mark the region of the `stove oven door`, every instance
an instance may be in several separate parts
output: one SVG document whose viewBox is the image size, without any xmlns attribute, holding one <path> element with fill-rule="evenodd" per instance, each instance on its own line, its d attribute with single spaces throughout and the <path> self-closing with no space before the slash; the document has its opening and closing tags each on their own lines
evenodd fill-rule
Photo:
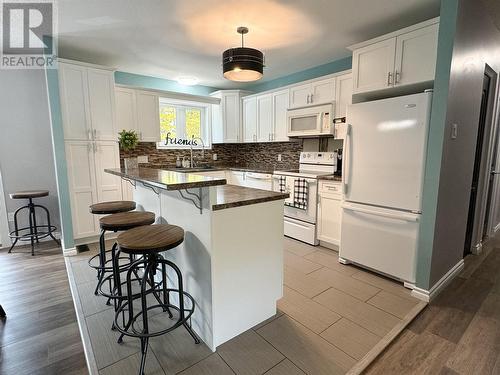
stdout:
<svg viewBox="0 0 500 375">
<path fill-rule="evenodd" d="M 318 184 L 317 179 L 311 178 L 305 178 L 308 183 L 308 200 L 307 209 L 301 209 L 285 205 L 284 210 L 284 216 L 287 217 L 313 224 L 316 224 L 317 216 L 317 196 Z M 279 192 L 279 175 L 273 175 L 273 190 Z M 302 177 L 296 176 L 286 176 L 287 179 L 301 178 Z"/>
</svg>

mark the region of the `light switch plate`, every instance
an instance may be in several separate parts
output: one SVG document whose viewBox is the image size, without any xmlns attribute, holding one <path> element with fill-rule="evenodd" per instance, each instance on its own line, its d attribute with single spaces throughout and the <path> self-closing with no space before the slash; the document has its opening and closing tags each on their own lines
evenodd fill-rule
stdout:
<svg viewBox="0 0 500 375">
<path fill-rule="evenodd" d="M 280 163 L 282 160 L 282 155 L 280 154 L 279 153 L 277 159 Z"/>
<path fill-rule="evenodd" d="M 216 153 L 215 152 L 212 156 L 212 159 L 215 161 L 219 160 L 218 159 L 218 157 Z"/>
<path fill-rule="evenodd" d="M 138 163 L 148 163 L 148 156 L 146 155 L 142 155 L 144 156 L 138 156 Z"/>
<path fill-rule="evenodd" d="M 457 139 L 458 133 L 458 125 L 456 124 L 452 124 L 451 131 L 451 139 Z"/>
</svg>

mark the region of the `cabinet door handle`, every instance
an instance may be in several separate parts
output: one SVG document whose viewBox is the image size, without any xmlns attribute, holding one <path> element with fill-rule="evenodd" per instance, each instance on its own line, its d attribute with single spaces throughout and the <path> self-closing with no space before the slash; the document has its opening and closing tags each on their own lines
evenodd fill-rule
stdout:
<svg viewBox="0 0 500 375">
<path fill-rule="evenodd" d="M 310 94 L 308 94 L 307 97 L 307 104 L 311 103 L 310 102 Z"/>
<path fill-rule="evenodd" d="M 388 74 L 387 85 L 390 86 L 392 85 L 392 76 L 393 76 L 392 72 L 389 72 Z"/>
<path fill-rule="evenodd" d="M 89 129 L 87 132 L 88 139 L 89 141 L 92 140 L 92 130 Z"/>
<path fill-rule="evenodd" d="M 97 130 L 95 129 L 93 129 L 93 138 L 94 140 L 97 139 Z"/>
<path fill-rule="evenodd" d="M 313 94 L 310 94 L 310 103 L 313 103 Z"/>
<path fill-rule="evenodd" d="M 400 77 L 401 75 L 399 71 L 397 69 L 395 72 L 395 82 L 397 85 L 400 81 Z"/>
</svg>

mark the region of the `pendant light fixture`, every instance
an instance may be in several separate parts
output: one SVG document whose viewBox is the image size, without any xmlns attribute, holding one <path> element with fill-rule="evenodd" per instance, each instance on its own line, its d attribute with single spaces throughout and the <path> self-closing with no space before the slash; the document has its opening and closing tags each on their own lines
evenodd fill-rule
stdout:
<svg viewBox="0 0 500 375">
<path fill-rule="evenodd" d="M 256 49 L 244 47 L 244 34 L 248 34 L 249 28 L 241 26 L 237 28 L 237 32 L 241 35 L 242 46 L 240 47 L 228 49 L 224 51 L 222 56 L 223 74 L 226 79 L 239 82 L 249 82 L 258 80 L 262 78 L 263 74 L 264 60 L 264 56 L 262 52 Z"/>
</svg>

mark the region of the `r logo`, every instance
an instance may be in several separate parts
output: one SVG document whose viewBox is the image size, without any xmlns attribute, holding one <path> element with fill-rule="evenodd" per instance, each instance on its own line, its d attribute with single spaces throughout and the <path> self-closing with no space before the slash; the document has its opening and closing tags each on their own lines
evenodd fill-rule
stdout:
<svg viewBox="0 0 500 375">
<path fill-rule="evenodd" d="M 3 54 L 18 55 L 49 55 L 53 53 L 52 38 L 46 39 L 44 38 L 53 36 L 53 12 L 52 3 L 48 2 L 40 2 L 32 3 L 26 2 L 22 3 L 18 2 L 3 2 L 3 14 L 2 19 L 3 31 Z M 43 40 L 51 40 L 47 44 Z"/>
</svg>

